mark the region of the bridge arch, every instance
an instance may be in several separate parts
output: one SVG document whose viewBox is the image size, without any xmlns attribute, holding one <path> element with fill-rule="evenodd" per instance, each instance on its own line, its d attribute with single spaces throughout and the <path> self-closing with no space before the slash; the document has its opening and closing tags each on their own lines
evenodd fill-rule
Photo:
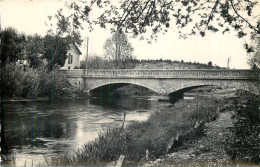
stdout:
<svg viewBox="0 0 260 167">
<path fill-rule="evenodd" d="M 133 85 L 137 85 L 146 88 L 155 92 L 159 94 L 166 95 L 168 95 L 174 92 L 187 88 L 191 87 L 206 86 L 213 85 L 211 86 L 227 87 L 245 90 L 254 94 L 259 94 L 259 88 L 256 86 L 260 84 L 256 82 L 243 81 L 221 80 L 176 80 L 168 79 L 164 80 L 150 79 L 149 80 L 143 79 L 94 79 L 92 80 L 88 80 L 87 85 L 88 89 L 90 92 L 100 87 L 103 87 L 107 85 L 114 85 L 118 88 L 123 86 L 132 84 Z"/>
<path fill-rule="evenodd" d="M 168 91 L 167 89 L 166 91 L 170 94 L 171 94 L 178 91 L 183 90 L 187 88 L 193 88 L 191 87 L 197 88 L 195 87 L 212 86 L 218 86 L 223 88 L 224 87 L 234 88 L 247 91 L 253 94 L 259 95 L 259 89 L 257 89 L 257 83 L 252 82 L 238 81 L 222 81 L 200 80 L 197 80 L 193 81 L 189 81 L 175 85 L 174 87 L 169 87 Z"/>
<path fill-rule="evenodd" d="M 99 83 L 95 82 L 89 83 L 89 89 L 90 87 L 89 91 L 90 93 L 94 93 L 98 91 L 99 88 L 104 89 L 108 92 L 108 90 L 105 89 L 110 89 L 109 91 L 112 92 L 113 91 L 121 87 L 129 85 L 133 85 L 142 87 L 150 90 L 156 93 L 158 93 L 158 92 L 155 87 L 151 86 L 147 85 L 149 84 L 144 84 L 139 82 L 123 81 L 115 81 L 111 80 L 109 81 L 104 83 L 103 81 L 103 83 Z"/>
</svg>

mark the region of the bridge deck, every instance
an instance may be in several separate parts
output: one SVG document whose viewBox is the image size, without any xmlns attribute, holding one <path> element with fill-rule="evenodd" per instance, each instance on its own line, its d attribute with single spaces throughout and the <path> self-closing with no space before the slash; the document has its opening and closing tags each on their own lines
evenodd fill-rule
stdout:
<svg viewBox="0 0 260 167">
<path fill-rule="evenodd" d="M 66 77 L 72 77 L 95 78 L 175 78 L 204 79 L 216 79 L 239 80 L 259 80 L 259 71 L 255 70 L 227 70 L 223 69 L 219 70 L 196 70 L 198 69 L 190 70 L 183 70 L 161 69 L 139 69 L 141 70 L 135 69 L 96 69 L 90 70 L 76 69 L 74 70 L 60 70 L 63 72 L 68 76 Z"/>
</svg>

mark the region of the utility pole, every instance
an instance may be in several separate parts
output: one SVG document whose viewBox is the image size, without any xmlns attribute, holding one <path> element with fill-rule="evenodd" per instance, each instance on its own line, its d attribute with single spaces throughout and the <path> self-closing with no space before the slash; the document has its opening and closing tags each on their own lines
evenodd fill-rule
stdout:
<svg viewBox="0 0 260 167">
<path fill-rule="evenodd" d="M 227 63 L 227 67 L 229 70 L 229 64 L 231 61 L 231 55 L 228 59 Z"/>
<path fill-rule="evenodd" d="M 86 51 L 86 55 L 85 59 L 86 67 L 85 69 L 87 70 L 87 66 L 88 54 L 88 49 L 89 41 L 89 37 L 87 37 L 87 44 L 86 48 L 87 46 Z"/>
<path fill-rule="evenodd" d="M 87 41 L 86 48 L 87 46 L 86 51 L 85 64 L 86 64 L 85 67 L 84 75 L 87 75 L 87 71 L 85 70 L 87 70 L 87 66 L 88 54 L 88 49 L 89 37 L 87 37 Z M 83 90 L 87 92 L 88 92 L 88 86 L 86 85 L 87 83 L 86 79 L 83 79 Z"/>
</svg>

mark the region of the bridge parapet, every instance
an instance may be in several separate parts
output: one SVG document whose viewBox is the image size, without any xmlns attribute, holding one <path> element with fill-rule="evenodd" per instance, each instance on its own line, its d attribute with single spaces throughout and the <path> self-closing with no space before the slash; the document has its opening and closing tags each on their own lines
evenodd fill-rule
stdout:
<svg viewBox="0 0 260 167">
<path fill-rule="evenodd" d="M 74 75 L 78 77 L 81 76 L 85 75 L 85 71 L 82 69 L 74 69 L 70 70 L 66 69 L 61 69 L 60 71 L 68 76 L 73 76 Z"/>
<path fill-rule="evenodd" d="M 231 80 L 235 79 L 250 80 L 259 80 L 259 71 L 255 70 L 168 70 L 170 69 L 164 70 L 154 70 L 150 69 L 146 70 L 140 69 L 141 70 L 129 69 L 104 69 L 86 70 L 82 70 L 79 69 L 75 70 L 61 70 L 69 77 L 73 77 L 96 78 L 186 78 L 193 79 L 191 78 L 198 79 L 226 79 Z"/>
</svg>

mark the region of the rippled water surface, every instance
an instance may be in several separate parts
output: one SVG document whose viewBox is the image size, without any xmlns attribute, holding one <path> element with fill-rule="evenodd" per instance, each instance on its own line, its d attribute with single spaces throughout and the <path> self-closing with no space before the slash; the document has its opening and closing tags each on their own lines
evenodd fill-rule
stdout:
<svg viewBox="0 0 260 167">
<path fill-rule="evenodd" d="M 126 121 L 136 120 L 141 121 L 146 120 L 158 103 L 156 97 L 122 97 L 120 98 L 101 98 L 79 99 L 62 99 L 51 101 L 12 102 L 10 103 L 3 103 L 2 108 L 2 151 L 6 157 L 12 157 L 15 161 L 15 165 L 20 166 L 24 165 L 26 163 L 27 165 L 44 161 L 44 156 L 48 157 L 54 154 L 67 153 L 71 154 L 78 149 L 82 147 L 82 145 L 96 138 L 98 134 L 97 132 L 110 126 L 119 126 L 122 124 L 124 112 L 126 115 Z"/>
</svg>

